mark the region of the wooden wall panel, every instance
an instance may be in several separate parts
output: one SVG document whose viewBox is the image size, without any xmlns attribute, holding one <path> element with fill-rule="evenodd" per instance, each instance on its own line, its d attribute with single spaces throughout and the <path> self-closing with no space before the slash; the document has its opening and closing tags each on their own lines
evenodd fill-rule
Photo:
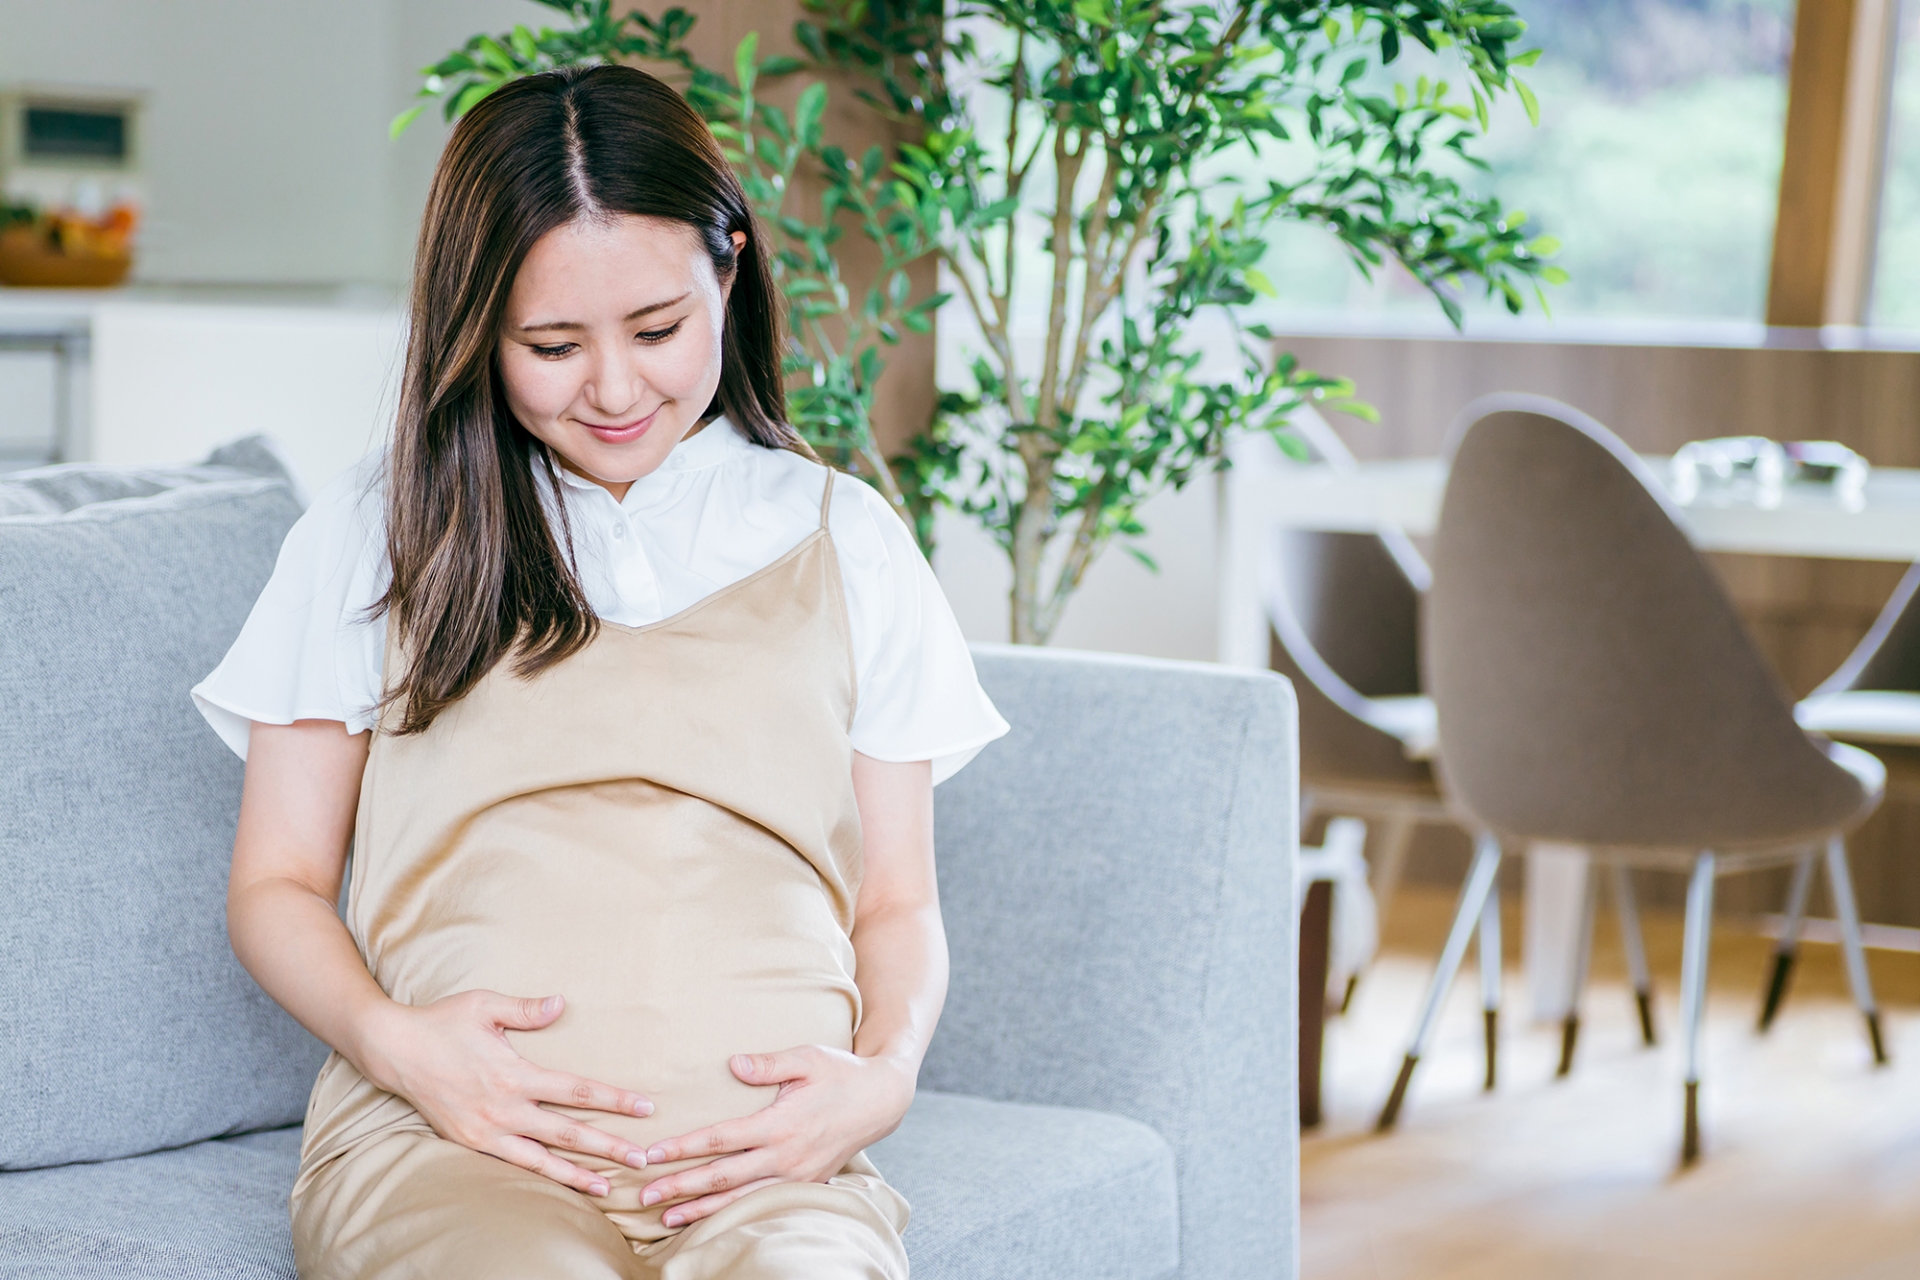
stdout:
<svg viewBox="0 0 1920 1280">
<path fill-rule="evenodd" d="M 1369 458 L 1436 455 L 1463 408 L 1478 396 L 1509 390 L 1548 395 L 1588 412 L 1642 452 L 1668 453 L 1689 439 L 1736 434 L 1840 440 L 1880 465 L 1920 466 L 1920 353 L 1779 348 L 1691 347 L 1480 341 L 1452 338 L 1364 338 L 1298 334 L 1278 339 L 1308 367 L 1351 377 L 1382 416 L 1378 425 L 1336 415 L 1333 423 L 1357 454 Z M 1900 564 L 1718 554 L 1708 556 L 1793 695 L 1807 693 L 1840 663 L 1864 634 L 1906 567 Z M 1920 926 L 1920 758 L 1920 751 L 1902 766 L 1912 779 L 1852 841 L 1865 915 L 1879 922 Z M 1465 867 L 1466 843 L 1452 832 L 1423 835 L 1410 875 L 1456 882 Z M 1777 910 L 1785 881 L 1773 874 L 1730 879 L 1719 896 L 1724 909 L 1735 914 Z M 1647 877 L 1646 891 L 1651 901 L 1677 907 L 1684 894 L 1678 877 Z"/>
<path fill-rule="evenodd" d="M 707 0 L 693 7 L 699 20 L 687 44 L 705 64 L 730 71 L 738 44 L 748 33 L 757 33 L 759 56 L 801 53 L 792 36 L 793 25 L 805 13 L 799 0 Z M 882 350 L 888 366 L 876 391 L 873 419 L 876 438 L 892 453 L 930 423 L 935 402 L 935 337 L 907 334 L 900 345 Z M 854 97 L 853 86 L 838 77 L 829 77 L 828 135 L 856 156 L 871 144 L 889 145 L 896 140 L 889 126 Z M 850 224 L 841 244 L 842 264 L 857 303 L 880 268 L 879 251 Z M 790 109 L 807 79 L 796 77 L 761 87 L 761 97 Z M 822 189 L 817 180 L 802 180 L 789 195 L 788 210 L 817 209 Z M 910 271 L 918 294 L 930 294 L 936 286 L 936 266 L 930 258 Z"/>
</svg>

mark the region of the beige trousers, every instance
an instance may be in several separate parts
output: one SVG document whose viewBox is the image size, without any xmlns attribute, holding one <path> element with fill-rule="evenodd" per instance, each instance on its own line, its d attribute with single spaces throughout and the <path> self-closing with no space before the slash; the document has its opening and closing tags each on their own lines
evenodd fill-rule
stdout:
<svg viewBox="0 0 1920 1280">
<path fill-rule="evenodd" d="M 294 1203 L 296 1265 L 303 1280 L 754 1280 L 906 1280 L 907 1263 L 899 1235 L 907 1223 L 906 1204 L 859 1156 L 827 1184 L 780 1184 L 749 1193 L 715 1214 L 660 1240 L 631 1242 L 593 1199 L 536 1174 L 427 1133 L 398 1132 L 357 1153 L 350 1166 L 321 1171 Z"/>
</svg>

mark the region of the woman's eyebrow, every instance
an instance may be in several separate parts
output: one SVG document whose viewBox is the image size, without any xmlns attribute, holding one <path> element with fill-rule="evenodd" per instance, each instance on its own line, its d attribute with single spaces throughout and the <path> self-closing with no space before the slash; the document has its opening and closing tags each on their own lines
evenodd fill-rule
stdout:
<svg viewBox="0 0 1920 1280">
<path fill-rule="evenodd" d="M 648 304 L 629 313 L 623 318 L 623 322 L 630 322 L 648 315 L 671 307 L 683 301 L 690 296 L 691 290 L 672 298 Z M 583 323 L 575 321 L 550 321 L 518 327 L 521 332 L 531 332 L 561 330 L 578 330 L 586 327 Z"/>
</svg>

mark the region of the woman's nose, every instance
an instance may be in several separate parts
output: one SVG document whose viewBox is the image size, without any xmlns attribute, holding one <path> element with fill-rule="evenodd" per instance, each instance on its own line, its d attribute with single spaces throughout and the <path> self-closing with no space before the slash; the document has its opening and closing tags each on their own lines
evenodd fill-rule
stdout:
<svg viewBox="0 0 1920 1280">
<path fill-rule="evenodd" d="M 639 405 L 644 396 L 646 384 L 638 363 L 625 353 L 608 353 L 599 357 L 590 372 L 589 380 L 583 390 L 585 400 L 595 412 L 616 420 L 623 414 Z"/>
</svg>

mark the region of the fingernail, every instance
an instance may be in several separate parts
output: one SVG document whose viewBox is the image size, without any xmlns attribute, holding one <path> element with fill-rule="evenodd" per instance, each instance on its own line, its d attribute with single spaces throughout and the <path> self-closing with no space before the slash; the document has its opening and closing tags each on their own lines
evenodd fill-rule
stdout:
<svg viewBox="0 0 1920 1280">
<path fill-rule="evenodd" d="M 544 999 L 541 1006 L 542 1013 L 551 1014 L 559 1011 L 562 1003 L 562 997 L 555 995 Z"/>
<path fill-rule="evenodd" d="M 591 1185 L 591 1192 L 594 1196 L 603 1197 L 609 1194 L 609 1185 L 603 1182 L 596 1182 Z"/>
<path fill-rule="evenodd" d="M 647 1161 L 645 1153 L 638 1150 L 633 1150 L 626 1153 L 625 1162 L 630 1166 L 636 1168 L 645 1168 Z"/>
<path fill-rule="evenodd" d="M 663 1147 L 655 1146 L 648 1149 L 647 1158 L 650 1163 L 664 1163 L 667 1158 L 667 1154 Z"/>
<path fill-rule="evenodd" d="M 675 1227 L 681 1225 L 681 1216 L 676 1213 L 670 1213 L 663 1216 L 663 1223 L 668 1226 Z"/>
<path fill-rule="evenodd" d="M 649 1116 L 654 1112 L 654 1105 L 646 1099 L 640 1099 L 633 1105 L 633 1111 L 636 1116 L 644 1117 Z"/>
<path fill-rule="evenodd" d="M 651 1206 L 659 1202 L 662 1198 L 659 1192 L 650 1190 L 643 1193 L 642 1202 L 643 1206 Z"/>
</svg>

